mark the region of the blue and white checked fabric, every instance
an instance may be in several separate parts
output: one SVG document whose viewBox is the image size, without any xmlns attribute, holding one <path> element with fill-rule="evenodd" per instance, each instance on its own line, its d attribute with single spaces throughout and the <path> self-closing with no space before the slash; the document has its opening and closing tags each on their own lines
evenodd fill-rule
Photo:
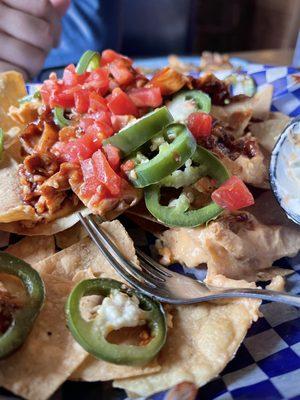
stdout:
<svg viewBox="0 0 300 400">
<path fill-rule="evenodd" d="M 197 400 L 300 400 L 300 309 L 290 306 L 272 303 L 264 303 L 261 308 L 264 317 L 259 319 L 257 323 L 253 324 L 235 357 L 227 366 L 220 376 L 201 388 Z M 274 87 L 274 93 L 272 105 L 272 111 L 280 111 L 293 117 L 300 114 L 300 71 L 290 67 L 275 67 L 258 64 L 248 64 L 243 71 L 249 73 L 260 86 L 266 83 L 271 83 Z M 54 399 L 67 399 L 71 395 L 73 399 L 95 399 L 120 400 L 126 397 L 121 391 L 109 388 L 104 384 L 96 390 L 96 384 L 66 383 L 61 391 L 56 395 Z M 300 294 L 300 257 L 282 261 L 277 265 L 291 267 L 296 271 L 287 280 L 287 290 L 293 293 Z M 147 234 L 143 235 L 139 232 L 139 244 L 148 247 L 153 245 L 153 238 Z M 158 393 L 147 400 L 163 400 L 166 393 Z M 185 272 L 183 268 L 177 266 L 177 270 Z M 82 385 L 83 389 L 79 389 L 78 385 Z M 95 389 L 98 394 L 95 398 Z"/>
</svg>

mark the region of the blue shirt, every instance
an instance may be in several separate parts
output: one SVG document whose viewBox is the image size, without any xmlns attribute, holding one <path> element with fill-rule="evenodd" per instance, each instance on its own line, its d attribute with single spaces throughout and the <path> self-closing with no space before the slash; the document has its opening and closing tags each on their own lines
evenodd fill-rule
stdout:
<svg viewBox="0 0 300 400">
<path fill-rule="evenodd" d="M 192 0 L 72 0 L 69 8 L 62 21 L 62 33 L 60 45 L 49 53 L 45 63 L 45 68 L 52 69 L 62 67 L 70 63 L 76 63 L 84 51 L 88 49 L 101 51 L 106 48 L 111 48 L 131 56 L 146 56 L 163 55 L 171 53 L 185 53 L 189 46 L 189 24 L 191 13 L 191 6 Z"/>
</svg>

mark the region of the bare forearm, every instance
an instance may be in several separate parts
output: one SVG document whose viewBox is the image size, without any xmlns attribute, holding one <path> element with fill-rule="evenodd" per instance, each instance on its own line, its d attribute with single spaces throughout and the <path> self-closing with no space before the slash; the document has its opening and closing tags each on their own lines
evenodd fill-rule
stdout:
<svg viewBox="0 0 300 400">
<path fill-rule="evenodd" d="M 60 19 L 50 0 L 0 0 L 0 71 L 4 71 L 10 69 L 18 70 L 23 73 L 25 78 L 31 77 L 37 74 L 43 66 L 46 57 L 51 48 L 57 45 L 60 34 Z"/>
</svg>

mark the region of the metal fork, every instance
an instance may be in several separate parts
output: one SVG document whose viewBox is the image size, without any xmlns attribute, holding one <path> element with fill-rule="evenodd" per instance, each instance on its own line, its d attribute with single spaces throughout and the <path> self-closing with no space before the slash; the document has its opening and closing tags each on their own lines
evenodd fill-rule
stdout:
<svg viewBox="0 0 300 400">
<path fill-rule="evenodd" d="M 284 303 L 295 306 L 300 307 L 300 296 L 270 290 L 249 288 L 240 288 L 224 289 L 208 286 L 203 282 L 169 270 L 161 265 L 137 248 L 135 249 L 141 266 L 138 266 L 124 257 L 110 238 L 101 226 L 96 220 L 94 216 L 90 215 L 83 217 L 81 213 L 78 213 L 81 222 L 94 242 L 116 271 L 132 286 L 136 288 L 145 294 L 161 302 L 172 304 L 191 304 L 218 299 L 243 297 L 250 298 L 255 298 Z"/>
</svg>

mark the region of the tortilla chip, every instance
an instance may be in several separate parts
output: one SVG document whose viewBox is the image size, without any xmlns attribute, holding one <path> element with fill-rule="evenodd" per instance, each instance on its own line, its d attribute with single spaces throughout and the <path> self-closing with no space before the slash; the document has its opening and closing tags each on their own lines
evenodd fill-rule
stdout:
<svg viewBox="0 0 300 400">
<path fill-rule="evenodd" d="M 35 100 L 18 105 L 18 107 L 12 105 L 9 109 L 9 116 L 15 121 L 23 125 L 28 124 L 32 122 L 37 119 L 38 115 L 38 111 L 39 107 L 43 104 L 39 101 Z"/>
<path fill-rule="evenodd" d="M 248 126 L 251 132 L 258 140 L 262 147 L 264 147 L 267 151 L 271 153 L 274 147 L 277 140 L 290 120 L 290 118 L 284 114 L 277 112 L 279 113 L 270 113 L 269 119 L 265 121 L 261 122 L 252 123 Z"/>
<path fill-rule="evenodd" d="M 8 131 L 15 126 L 22 127 L 22 125 L 13 120 L 9 114 L 9 110 L 10 106 L 18 106 L 18 100 L 23 97 L 27 94 L 25 84 L 23 77 L 20 73 L 13 71 L 7 71 L 9 72 L 0 73 L 0 126 L 4 132 Z"/>
<path fill-rule="evenodd" d="M 53 392 L 64 382 L 77 366 L 83 361 L 86 356 L 86 352 L 73 339 L 66 326 L 64 308 L 67 297 L 74 284 L 63 277 L 58 277 L 53 274 L 49 275 L 40 271 L 41 276 L 44 281 L 47 297 L 43 308 L 35 323 L 32 331 L 22 347 L 12 355 L 6 359 L 0 361 L 0 385 L 16 394 L 29 399 L 40 400 L 44 400 L 50 397 Z"/>
<path fill-rule="evenodd" d="M 197 267 L 203 263 L 207 264 L 207 279 L 212 279 L 216 275 L 220 274 L 232 279 L 244 279 L 249 282 L 260 280 L 260 273 L 271 268 L 273 262 L 283 257 L 291 257 L 296 255 L 300 248 L 300 231 L 298 227 L 290 227 L 278 225 L 265 225 L 258 221 L 252 214 L 244 212 L 233 215 L 228 215 L 211 222 L 206 226 L 202 226 L 195 228 L 173 228 L 164 232 L 157 243 L 157 248 L 162 257 L 162 262 L 167 264 L 177 261 L 184 264 L 188 267 Z"/>
<path fill-rule="evenodd" d="M 71 227 L 76 224 L 79 220 L 78 214 L 79 210 L 84 216 L 90 213 L 89 209 L 82 207 L 77 210 L 69 215 L 61 217 L 51 222 L 45 223 L 41 222 L 41 223 L 32 224 L 29 222 L 27 227 L 26 221 L 17 221 L 9 223 L 0 224 L 0 230 L 27 236 L 53 235 L 57 233 L 65 230 Z M 0 171 L 0 177 L 1 175 L 1 169 Z"/>
<path fill-rule="evenodd" d="M 257 93 L 251 98 L 245 98 L 240 101 L 230 103 L 229 105 L 221 106 L 212 106 L 211 113 L 213 117 L 224 122 L 229 127 L 232 134 L 236 138 L 243 136 L 245 129 L 249 123 L 251 118 L 261 119 L 263 120 L 268 118 L 271 106 L 273 90 L 273 85 L 265 84 L 259 88 Z"/>
<path fill-rule="evenodd" d="M 78 369 L 74 371 L 69 379 L 74 380 L 79 380 L 87 382 L 106 381 L 117 379 L 121 379 L 145 375 L 156 372 L 158 372 L 161 368 L 156 359 L 146 366 L 142 367 L 122 366 L 107 363 L 103 361 L 100 361 L 90 356 L 89 355 L 85 361 L 80 365 Z"/>
<path fill-rule="evenodd" d="M 34 266 L 40 273 L 45 283 L 46 289 L 46 301 L 30 335 L 21 349 L 7 359 L 0 362 L 0 385 L 23 397 L 38 400 L 43 400 L 49 397 L 89 355 L 74 340 L 66 327 L 64 308 L 66 298 L 77 281 L 93 276 L 109 277 L 121 280 L 118 275 L 92 242 L 87 238 L 74 245 L 40 262 Z M 121 376 L 129 376 L 138 375 L 152 371 L 157 371 L 158 367 L 148 368 L 117 366 L 101 361 L 95 361 L 90 355 L 91 364 L 95 364 L 95 370 L 98 374 L 97 380 L 105 380 Z M 137 261 L 133 244 L 122 225 L 117 221 L 104 223 L 103 226 L 117 244 L 122 252 L 133 261 Z"/>
<path fill-rule="evenodd" d="M 0 169 L 0 184 L 1 188 L 0 197 L 0 222 L 7 223 L 12 221 L 25 220 L 31 220 L 31 221 L 35 219 L 35 215 L 33 207 L 24 204 L 21 199 L 19 193 L 18 167 L 18 163 L 14 159 L 6 154 L 1 162 Z M 6 231 L 4 227 L 0 229 Z"/>
<path fill-rule="evenodd" d="M 7 131 L 5 132 L 4 139 L 4 150 L 6 154 L 9 153 L 13 158 L 21 161 L 20 152 L 21 145 L 20 144 L 18 138 L 21 131 L 22 130 L 18 127 L 14 126 Z M 16 145 L 15 146 L 12 150 L 12 145 Z M 16 153 L 15 149 L 16 150 L 18 151 Z"/>
<path fill-rule="evenodd" d="M 227 156 L 223 155 L 221 158 L 222 162 L 232 175 L 236 175 L 246 183 L 256 187 L 261 188 L 268 189 L 269 187 L 269 154 L 265 154 L 266 152 L 259 148 L 257 144 L 256 154 L 250 158 L 243 154 L 239 155 L 234 161 Z"/>
<path fill-rule="evenodd" d="M 202 386 L 220 373 L 226 365 L 234 356 L 253 321 L 258 318 L 258 308 L 261 301 L 246 299 L 238 299 L 224 302 L 224 299 L 220 304 L 210 303 L 202 303 L 197 305 L 181 306 L 176 307 L 173 317 L 174 328 L 168 334 L 167 342 L 159 357 L 159 362 L 162 367 L 160 372 L 142 377 L 119 380 L 114 381 L 114 386 L 123 389 L 138 396 L 148 396 L 171 387 L 181 382 L 185 381 L 193 383 L 198 387 Z M 222 286 L 225 281 L 228 286 L 232 286 L 232 281 L 223 279 Z M 248 287 L 247 283 L 243 282 L 243 286 Z M 242 282 L 238 282 L 239 287 Z"/>
<path fill-rule="evenodd" d="M 25 261 L 30 264 L 34 264 L 54 254 L 55 254 L 55 242 L 53 236 L 40 236 L 38 237 L 28 237 L 24 238 L 15 244 L 8 247 L 5 251 Z"/>
<path fill-rule="evenodd" d="M 101 253 L 96 246 L 94 246 L 89 238 L 85 238 L 79 242 L 57 253 L 53 256 L 42 263 L 40 263 L 35 266 L 38 271 L 41 270 L 49 274 L 53 274 L 56 276 L 62 276 L 71 280 L 75 279 L 76 274 L 80 271 L 86 272 L 90 269 L 94 275 L 103 277 L 105 276 L 120 280 L 120 277 L 111 266 L 111 265 Z M 133 262 L 139 264 L 135 253 L 135 249 L 132 241 L 122 224 L 117 220 L 114 221 L 101 223 L 101 225 L 116 243 L 123 254 Z"/>
<path fill-rule="evenodd" d="M 279 291 L 284 291 L 285 287 L 285 282 L 284 278 L 280 275 L 278 275 L 273 277 L 269 285 L 266 286 L 266 289 L 270 290 Z"/>
<path fill-rule="evenodd" d="M 295 273 L 295 271 L 291 269 L 282 268 L 278 267 L 270 267 L 272 268 L 262 271 L 258 272 L 257 275 L 259 281 L 270 281 L 275 278 L 279 276 L 281 277 L 285 277 L 294 273 Z"/>
<path fill-rule="evenodd" d="M 55 237 L 56 244 L 60 249 L 64 249 L 76 243 L 82 239 L 88 236 L 87 232 L 80 222 L 78 222 L 73 226 L 56 234 Z"/>
<path fill-rule="evenodd" d="M 252 116 L 256 119 L 260 119 L 264 120 L 268 118 L 271 107 L 272 99 L 274 88 L 272 84 L 264 84 L 259 87 L 257 92 L 252 99 L 253 108 L 253 112 Z"/>
<path fill-rule="evenodd" d="M 42 270 L 46 273 L 63 276 L 75 282 L 95 276 L 112 278 L 118 280 L 122 280 L 98 249 L 87 237 L 74 245 L 65 249 L 37 266 L 38 270 Z M 157 371 L 159 367 L 156 362 L 144 367 L 137 367 L 119 366 L 95 359 L 90 355 L 81 367 L 72 375 L 72 379 L 92 381 L 102 381 L 111 380 L 117 377 L 134 376 L 148 373 L 153 371 Z M 123 254 L 133 262 L 138 263 L 133 243 L 125 229 L 119 221 L 116 220 L 111 222 L 104 222 L 102 226 L 116 243 Z"/>
<path fill-rule="evenodd" d="M 236 139 L 242 136 L 253 114 L 253 106 L 251 98 L 247 98 L 242 101 L 235 102 L 225 106 L 212 106 L 211 113 L 213 117 L 224 122 L 230 129 L 231 132 Z"/>
</svg>

